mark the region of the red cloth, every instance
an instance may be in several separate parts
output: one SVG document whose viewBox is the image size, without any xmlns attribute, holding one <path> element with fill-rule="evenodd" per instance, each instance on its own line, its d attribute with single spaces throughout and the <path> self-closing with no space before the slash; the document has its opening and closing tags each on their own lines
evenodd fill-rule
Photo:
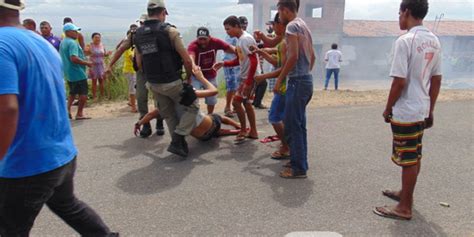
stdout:
<svg viewBox="0 0 474 237">
<path fill-rule="evenodd" d="M 210 37 L 209 46 L 203 49 L 199 46 L 197 40 L 191 42 L 188 48 L 188 52 L 195 55 L 195 61 L 196 65 L 200 66 L 203 72 L 204 76 L 208 79 L 217 78 L 217 72 L 212 68 L 216 61 L 217 50 L 228 50 L 231 46 L 225 42 L 221 40 L 216 38 Z"/>
</svg>

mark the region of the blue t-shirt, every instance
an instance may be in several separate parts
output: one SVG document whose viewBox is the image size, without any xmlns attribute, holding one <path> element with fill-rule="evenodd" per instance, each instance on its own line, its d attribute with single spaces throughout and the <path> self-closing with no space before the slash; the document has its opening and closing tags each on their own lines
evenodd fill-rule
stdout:
<svg viewBox="0 0 474 237">
<path fill-rule="evenodd" d="M 0 178 L 20 178 L 32 176 L 44 173 L 66 165 L 78 154 L 73 141 L 66 105 L 65 89 L 62 71 L 62 65 L 59 55 L 53 46 L 39 35 L 33 32 L 13 27 L 0 27 L 0 95 L 17 95 L 19 106 L 19 115 L 17 131 L 13 142 L 9 148 L 6 155 L 0 162 Z"/>
<path fill-rule="evenodd" d="M 237 45 L 238 39 L 239 38 L 234 37 L 230 37 L 228 34 L 225 38 L 225 42 L 235 47 Z M 225 61 L 229 61 L 234 60 L 237 56 L 235 54 L 229 53 L 224 53 L 223 60 Z"/>
<path fill-rule="evenodd" d="M 86 66 L 73 63 L 70 58 L 71 56 L 75 56 L 82 60 L 86 60 L 82 49 L 78 43 L 74 40 L 70 38 L 66 37 L 61 43 L 60 48 L 60 53 L 62 61 L 64 65 L 64 75 L 66 80 L 72 82 L 81 81 L 87 79 Z"/>
</svg>

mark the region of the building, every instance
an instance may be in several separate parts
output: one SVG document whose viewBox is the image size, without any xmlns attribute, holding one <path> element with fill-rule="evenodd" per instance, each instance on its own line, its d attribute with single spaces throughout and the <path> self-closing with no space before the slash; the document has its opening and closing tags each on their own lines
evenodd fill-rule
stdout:
<svg viewBox="0 0 474 237">
<path fill-rule="evenodd" d="M 390 65 L 393 44 L 396 38 L 405 32 L 399 29 L 398 21 L 344 20 L 345 0 L 300 0 L 299 16 L 305 20 L 313 33 L 314 46 L 317 56 L 317 63 L 315 74 L 317 78 L 322 78 L 324 74 L 324 53 L 329 50 L 332 43 L 338 43 L 344 55 L 344 69 L 341 76 L 347 79 L 376 79 L 387 78 Z M 463 77 L 472 77 L 473 73 L 474 56 L 474 21 L 457 21 L 443 20 L 441 21 L 426 21 L 425 25 L 436 33 L 440 38 L 443 48 L 443 64 L 445 75 L 452 78 Z M 239 4 L 253 4 L 254 29 L 264 29 L 266 23 L 277 11 L 276 4 L 278 0 L 239 0 Z"/>
</svg>

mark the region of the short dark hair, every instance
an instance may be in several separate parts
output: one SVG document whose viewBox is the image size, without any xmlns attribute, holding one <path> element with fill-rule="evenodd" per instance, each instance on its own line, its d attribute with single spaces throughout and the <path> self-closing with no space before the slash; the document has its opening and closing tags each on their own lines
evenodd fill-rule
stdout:
<svg viewBox="0 0 474 237">
<path fill-rule="evenodd" d="M 400 10 L 403 12 L 407 10 L 409 10 L 411 16 L 412 16 L 417 19 L 424 19 L 426 16 L 428 12 L 429 6 L 428 0 L 402 0 L 402 2 L 400 6 Z"/>
<path fill-rule="evenodd" d="M 331 48 L 334 50 L 338 49 L 338 44 L 334 43 L 335 44 L 332 44 Z"/>
<path fill-rule="evenodd" d="M 162 12 L 166 11 L 166 8 L 160 7 L 156 7 L 158 8 L 148 8 L 147 10 L 148 16 L 151 16 L 158 15 L 162 14 Z"/>
<path fill-rule="evenodd" d="M 223 24 L 226 25 L 228 25 L 234 27 L 239 27 L 240 29 L 241 25 L 240 21 L 238 17 L 233 15 L 234 16 L 230 16 L 225 19 Z"/>
<path fill-rule="evenodd" d="M 40 24 L 40 27 L 43 26 L 47 25 L 51 27 L 51 24 L 50 23 L 46 21 L 42 21 Z"/>
<path fill-rule="evenodd" d="M 68 17 L 65 17 L 63 20 L 63 25 L 69 23 L 73 23 L 73 22 L 72 18 Z"/>
<path fill-rule="evenodd" d="M 298 12 L 299 8 L 299 0 L 280 0 L 277 6 L 282 8 L 286 8 L 292 12 Z"/>
<path fill-rule="evenodd" d="M 101 34 L 97 32 L 93 33 L 91 37 L 92 39 L 97 35 L 101 36 Z"/>
<path fill-rule="evenodd" d="M 277 12 L 274 18 L 274 21 L 273 22 L 277 24 L 281 23 L 281 21 L 279 17 L 280 17 L 280 14 L 278 13 Z"/>
<path fill-rule="evenodd" d="M 35 29 L 36 27 L 36 22 L 32 19 L 31 19 L 27 18 L 29 19 L 24 19 L 23 21 L 23 25 L 32 25 Z"/>
</svg>

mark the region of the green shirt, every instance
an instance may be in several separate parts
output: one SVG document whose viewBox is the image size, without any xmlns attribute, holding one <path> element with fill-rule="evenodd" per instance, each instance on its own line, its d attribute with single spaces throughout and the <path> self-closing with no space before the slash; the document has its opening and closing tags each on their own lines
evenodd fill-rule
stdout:
<svg viewBox="0 0 474 237">
<path fill-rule="evenodd" d="M 86 61 L 85 60 L 84 52 L 78 43 L 74 40 L 66 37 L 61 43 L 60 48 L 60 53 L 63 64 L 64 75 L 66 80 L 70 82 L 82 81 L 87 79 L 86 66 L 73 63 L 71 60 L 71 56 L 75 56 L 82 60 Z"/>
<path fill-rule="evenodd" d="M 283 66 L 282 63 L 282 50 L 283 42 L 282 42 L 277 45 L 277 67 L 280 68 Z M 285 95 L 286 93 L 287 87 L 286 83 L 286 79 L 284 79 L 281 84 L 280 91 L 282 95 Z"/>
</svg>

